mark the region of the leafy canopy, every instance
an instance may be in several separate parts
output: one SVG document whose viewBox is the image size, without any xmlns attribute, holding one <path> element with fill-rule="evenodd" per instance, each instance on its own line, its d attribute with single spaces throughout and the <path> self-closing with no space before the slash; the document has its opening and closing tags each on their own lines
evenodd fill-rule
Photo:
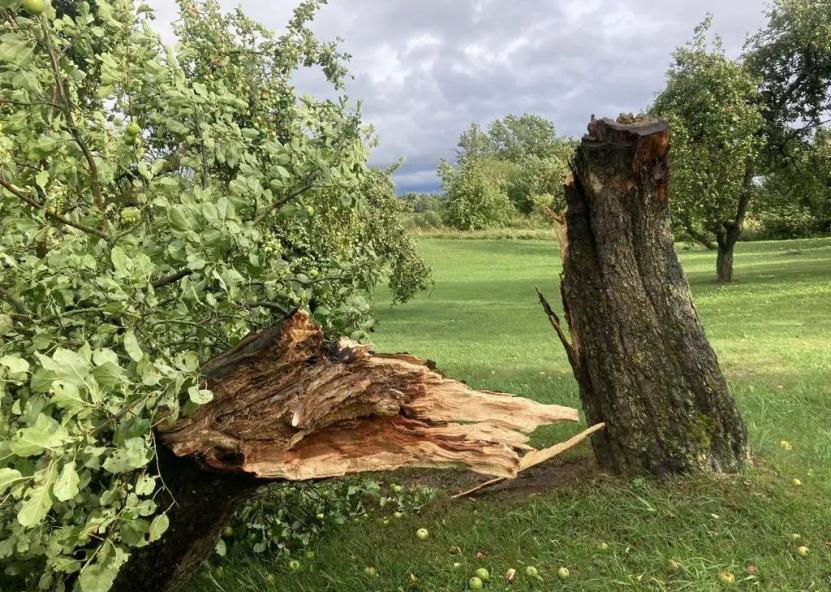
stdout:
<svg viewBox="0 0 831 592">
<path fill-rule="evenodd" d="M 708 244 L 712 237 L 724 233 L 724 227 L 736 219 L 739 202 L 746 188 L 748 167 L 755 161 L 761 147 L 759 133 L 763 125 L 757 82 L 741 64 L 728 58 L 718 38 L 711 43 L 707 37 L 711 21 L 709 17 L 696 30 L 693 41 L 675 52 L 674 61 L 667 75 L 667 85 L 657 98 L 653 107 L 654 112 L 670 121 L 673 157 L 673 171 L 671 183 L 671 201 L 674 222 L 694 237 Z"/>
<path fill-rule="evenodd" d="M 325 0 L 303 0 L 283 35 L 276 36 L 241 13 L 221 14 L 215 1 L 180 0 L 179 51 L 164 47 L 151 27 L 152 10 L 129 0 L 95 0 L 34 15 L 17 0 L 1 0 L 0 9 L 0 469 L 0 588 L 104 592 L 132 550 L 162 538 L 169 521 L 154 499 L 163 483 L 156 473 L 154 427 L 170 423 L 213 398 L 199 374 L 200 363 L 295 308 L 308 308 L 326 328 L 361 336 L 369 326 L 366 294 L 383 276 L 389 276 L 395 298 L 404 300 L 426 286 L 428 272 L 406 237 L 388 173 L 366 167 L 370 137 L 345 98 L 334 101 L 298 96 L 291 81 L 299 67 L 318 67 L 336 90 L 343 89 L 346 54 L 314 37 L 308 25 Z"/>
</svg>

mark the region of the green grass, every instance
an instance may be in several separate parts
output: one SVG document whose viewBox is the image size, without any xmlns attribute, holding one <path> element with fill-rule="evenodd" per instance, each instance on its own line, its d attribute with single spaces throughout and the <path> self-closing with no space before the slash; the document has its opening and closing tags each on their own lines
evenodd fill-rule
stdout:
<svg viewBox="0 0 831 592">
<path fill-rule="evenodd" d="M 714 283 L 714 255 L 701 251 L 683 251 L 682 257 L 699 311 L 748 424 L 757 466 L 741 475 L 718 479 L 699 477 L 676 481 L 625 480 L 589 475 L 577 484 L 540 491 L 528 497 L 495 492 L 475 500 L 439 501 L 421 513 L 382 526 L 377 516 L 333 531 L 316 546 L 317 558 L 298 573 L 287 573 L 284 560 L 236 554 L 219 579 L 200 578 L 191 590 L 207 591 L 462 591 L 476 567 L 488 567 L 494 576 L 486 590 L 718 590 L 718 572 L 729 569 L 736 574 L 737 590 L 831 590 L 831 239 L 739 244 L 736 260 L 736 284 L 725 287 Z M 559 262 L 555 243 L 548 241 L 447 240 L 421 239 L 422 254 L 434 266 L 435 288 L 431 293 L 403 306 L 378 305 L 378 329 L 373 338 L 380 351 L 407 351 L 436 360 L 442 370 L 475 386 L 507 391 L 543 401 L 578 406 L 577 392 L 564 355 L 535 299 L 534 286 L 539 286 L 557 303 Z M 812 551 L 807 558 L 798 557 L 789 535 L 795 531 Z M 562 436 L 564 428 L 543 431 L 534 438 L 540 445 Z M 523 575 L 525 565 L 535 565 L 545 580 L 536 583 Z M 500 575 L 512 566 L 520 571 L 517 584 L 505 584 Z M 670 557 L 682 563 L 682 569 L 670 576 L 664 566 Z M 570 568 L 571 579 L 560 583 L 555 573 L 560 565 Z M 429 528 L 431 539 L 419 543 L 414 534 L 418 527 Z M 378 578 L 364 576 L 366 565 L 378 567 Z M 780 448 L 781 439 L 791 441 L 793 450 Z M 571 457 L 592 454 L 585 446 Z M 596 548 L 601 541 L 610 545 L 605 553 Z M 786 249 L 801 249 L 800 255 L 786 255 Z M 449 552 L 452 546 L 461 547 L 461 555 Z"/>
</svg>

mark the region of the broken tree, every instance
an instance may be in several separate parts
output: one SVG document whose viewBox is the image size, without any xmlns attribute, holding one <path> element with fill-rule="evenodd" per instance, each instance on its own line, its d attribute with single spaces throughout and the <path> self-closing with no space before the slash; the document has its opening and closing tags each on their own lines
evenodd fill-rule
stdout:
<svg viewBox="0 0 831 592">
<path fill-rule="evenodd" d="M 114 590 L 121 592 L 173 589 L 188 579 L 210 553 L 236 505 L 271 480 L 315 480 L 362 472 L 392 470 L 403 467 L 461 467 L 496 477 L 515 477 L 528 453 L 549 458 L 580 441 L 579 436 L 545 451 L 535 451 L 527 445 L 528 434 L 543 424 L 579 419 L 576 409 L 542 404 L 505 394 L 474 390 L 435 371 L 430 363 L 412 356 L 374 354 L 368 347 L 345 341 L 330 344 L 305 314 L 296 314 L 277 327 L 250 336 L 235 348 L 207 363 L 202 369 L 215 398 L 190 416 L 158 429 L 160 470 L 170 495 L 170 527 L 163 540 L 136 551 L 119 575 Z"/>
<path fill-rule="evenodd" d="M 550 307 L 546 309 L 569 356 L 589 424 L 604 422 L 607 428 L 591 439 L 600 465 L 618 472 L 648 472 L 661 475 L 701 470 L 718 472 L 738 470 L 748 459 L 746 430 L 692 302 L 688 284 L 675 252 L 670 227 L 667 187 L 669 180 L 669 136 L 666 121 L 651 119 L 593 120 L 575 155 L 572 177 L 566 183 L 565 239 L 561 291 L 571 342 Z"/>
</svg>

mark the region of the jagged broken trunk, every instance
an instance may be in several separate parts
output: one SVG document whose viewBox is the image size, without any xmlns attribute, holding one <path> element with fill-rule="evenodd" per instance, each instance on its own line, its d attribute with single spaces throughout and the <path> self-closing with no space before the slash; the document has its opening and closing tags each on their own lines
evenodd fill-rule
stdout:
<svg viewBox="0 0 831 592">
<path fill-rule="evenodd" d="M 589 424 L 605 422 L 607 428 L 592 439 L 597 458 L 604 467 L 623 473 L 646 471 L 660 476 L 701 470 L 721 472 L 739 469 L 748 459 L 745 427 L 692 302 L 689 286 L 675 253 L 670 226 L 667 187 L 669 179 L 669 137 L 666 123 L 660 120 L 593 120 L 575 155 L 572 177 L 566 183 L 567 210 L 565 216 L 567 241 L 563 249 L 562 297 L 572 341 L 561 334 L 579 384 L 582 402 Z"/>
<path fill-rule="evenodd" d="M 317 480 L 353 473 L 392 470 L 403 467 L 460 467 L 496 477 L 515 477 L 529 451 L 544 459 L 580 441 L 581 437 L 537 453 L 527 445 L 528 435 L 540 425 L 579 419 L 576 409 L 542 404 L 506 394 L 475 390 L 441 375 L 427 362 L 412 356 L 375 354 L 368 347 L 345 341 L 331 344 L 305 314 L 296 314 L 277 327 L 250 336 L 234 349 L 210 361 L 202 369 L 215 398 L 191 416 L 159 428 L 161 473 L 168 489 L 159 505 L 171 504 L 169 529 L 162 540 L 136 551 L 118 577 L 114 590 L 120 592 L 173 590 L 189 578 L 209 554 L 236 505 L 270 480 Z"/>
</svg>

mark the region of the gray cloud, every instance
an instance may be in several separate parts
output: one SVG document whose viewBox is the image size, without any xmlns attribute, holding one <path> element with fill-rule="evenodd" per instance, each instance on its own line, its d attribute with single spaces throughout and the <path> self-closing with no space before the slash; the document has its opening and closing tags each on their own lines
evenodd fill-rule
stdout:
<svg viewBox="0 0 831 592">
<path fill-rule="evenodd" d="M 403 157 L 407 162 L 396 174 L 399 191 L 438 189 L 435 169 L 440 158 L 452 158 L 458 135 L 472 120 L 484 123 L 511 113 L 533 112 L 554 121 L 560 133 L 579 136 L 591 114 L 608 115 L 644 109 L 662 87 L 673 49 L 690 38 L 694 27 L 710 12 L 715 16 L 714 28 L 731 54 L 738 55 L 747 35 L 763 25 L 763 0 L 666 0 L 660 4 L 650 0 L 333 0 L 322 10 L 313 28 L 323 39 L 344 38 L 343 48 L 353 55 L 351 70 L 354 76 L 347 89 L 350 98 L 363 100 L 366 121 L 373 123 L 382 141 L 371 157 L 376 164 L 388 165 Z M 276 31 L 283 28 L 295 2 L 288 1 L 247 0 L 245 11 Z M 176 7 L 167 0 L 152 0 L 167 38 Z M 312 94 L 325 92 L 318 75 L 302 75 L 301 86 Z M 219 0 L 230 9 L 237 4 L 232 0 Z"/>
</svg>

